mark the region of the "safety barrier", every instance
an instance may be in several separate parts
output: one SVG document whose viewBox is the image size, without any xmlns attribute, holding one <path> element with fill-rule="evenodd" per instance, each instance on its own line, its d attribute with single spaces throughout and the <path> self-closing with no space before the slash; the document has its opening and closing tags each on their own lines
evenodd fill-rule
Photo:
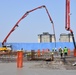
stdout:
<svg viewBox="0 0 76 75">
<path fill-rule="evenodd" d="M 21 49 L 22 47 L 24 51 L 25 50 L 29 50 L 27 51 L 33 50 L 37 51 L 38 49 L 42 50 L 45 49 L 49 49 L 51 52 L 52 48 L 55 48 L 55 43 L 54 42 L 52 43 L 7 43 L 4 45 L 12 45 L 13 50 L 15 50 L 16 51 Z M 71 50 L 75 49 L 74 48 L 74 46 L 72 42 L 56 42 L 56 47 L 57 49 L 61 47 L 64 48 L 65 46 Z M 0 47 L 2 47 L 1 44 L 0 42 Z"/>
</svg>

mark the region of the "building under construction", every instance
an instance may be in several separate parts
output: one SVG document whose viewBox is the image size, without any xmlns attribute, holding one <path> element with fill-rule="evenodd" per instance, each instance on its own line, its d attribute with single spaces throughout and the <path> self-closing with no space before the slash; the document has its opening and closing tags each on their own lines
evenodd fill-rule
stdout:
<svg viewBox="0 0 76 75">
<path fill-rule="evenodd" d="M 54 40 L 55 35 L 54 34 L 50 34 L 47 32 L 43 32 L 43 34 L 38 34 L 38 43 L 46 43 L 55 42 L 55 38 Z"/>
<path fill-rule="evenodd" d="M 59 41 L 62 42 L 73 42 L 72 37 L 72 35 L 70 34 L 63 33 L 59 35 L 61 36 L 60 37 Z"/>
</svg>

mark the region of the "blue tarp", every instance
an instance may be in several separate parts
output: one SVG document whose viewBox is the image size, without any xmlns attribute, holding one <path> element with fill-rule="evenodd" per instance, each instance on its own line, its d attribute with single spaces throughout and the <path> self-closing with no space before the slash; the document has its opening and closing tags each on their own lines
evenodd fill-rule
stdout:
<svg viewBox="0 0 76 75">
<path fill-rule="evenodd" d="M 36 50 L 41 49 L 39 50 L 46 49 L 52 50 L 52 48 L 55 48 L 55 43 L 6 43 L 6 45 L 12 45 L 14 51 L 15 50 L 20 50 L 22 48 L 25 50 Z M 65 46 L 72 50 L 74 49 L 74 46 L 72 42 L 71 43 L 69 42 L 58 42 L 57 41 L 56 46 L 57 49 L 61 47 L 64 48 Z M 1 47 L 1 42 L 0 45 Z"/>
</svg>

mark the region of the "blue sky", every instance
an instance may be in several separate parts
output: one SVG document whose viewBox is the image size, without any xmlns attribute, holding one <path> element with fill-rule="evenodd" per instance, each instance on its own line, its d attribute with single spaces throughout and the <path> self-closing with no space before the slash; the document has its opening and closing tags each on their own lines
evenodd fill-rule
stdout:
<svg viewBox="0 0 76 75">
<path fill-rule="evenodd" d="M 69 32 L 65 30 L 65 0 L 0 0 L 0 42 L 2 42 L 6 36 L 15 24 L 21 17 L 26 11 L 30 10 L 39 6 L 44 5 L 46 6 L 54 22 L 55 30 L 56 34 L 56 38 L 58 42 L 59 40 L 60 34 L 63 33 L 69 33 Z M 27 43 L 32 42 L 37 42 L 38 40 L 37 41 L 38 37 L 38 34 L 42 34 L 44 32 L 50 32 L 48 33 L 53 34 L 52 24 L 51 24 L 47 15 L 45 11 L 45 9 L 41 9 L 37 10 L 33 12 L 32 12 L 23 20 L 19 23 L 19 27 L 13 32 L 7 40 L 7 42 L 29 42 Z M 71 19 L 71 28 L 74 32 L 75 38 L 76 36 L 76 20 L 75 22 L 76 18 L 76 8 L 75 10 L 76 4 L 76 0 L 71 0 L 71 14 L 72 12 Z"/>
</svg>

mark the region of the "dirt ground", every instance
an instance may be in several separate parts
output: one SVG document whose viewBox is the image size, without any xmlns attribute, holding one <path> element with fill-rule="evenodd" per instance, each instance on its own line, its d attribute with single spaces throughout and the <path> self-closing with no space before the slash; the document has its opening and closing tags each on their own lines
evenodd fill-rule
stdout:
<svg viewBox="0 0 76 75">
<path fill-rule="evenodd" d="M 0 75 L 51 75 L 49 74 L 54 75 L 76 75 L 76 66 L 71 65 L 76 61 L 76 57 L 66 57 L 66 61 L 64 63 L 64 60 L 60 58 L 60 56 L 57 57 L 54 57 L 54 61 L 41 61 L 43 60 L 29 61 L 25 60 L 23 63 L 23 67 L 21 68 L 17 68 L 17 62 L 12 60 L 13 61 L 8 61 L 6 60 L 2 62 L 1 60 L 0 64 Z"/>
<path fill-rule="evenodd" d="M 57 70 L 76 70 L 76 66 L 72 66 L 74 65 L 72 64 L 76 62 L 76 57 L 73 56 L 73 54 L 69 56 L 67 56 L 64 60 L 64 57 L 61 59 L 59 55 L 55 54 L 54 56 L 54 60 L 53 61 L 39 60 L 34 60 L 36 61 L 32 60 L 33 61 L 26 60 L 29 58 L 25 57 L 24 57 L 23 61 L 23 65 L 25 63 L 30 63 L 28 64 L 33 63 L 33 65 L 29 67 L 32 68 L 40 68 L 44 69 Z M 17 56 L 13 57 L 15 56 L 0 56 L 0 63 L 11 63 L 16 62 L 14 63 L 18 62 L 15 60 L 17 60 Z M 35 63 L 37 64 L 34 64 Z"/>
<path fill-rule="evenodd" d="M 76 57 L 66 57 L 65 62 L 63 58 L 62 60 L 60 57 L 54 57 L 54 61 L 34 61 L 36 62 L 40 62 L 37 64 L 32 66 L 32 68 L 43 68 L 53 70 L 76 70 L 76 66 L 72 66 L 74 65 L 72 64 L 76 62 Z M 31 62 L 32 62 L 32 61 L 31 60 Z"/>
</svg>

